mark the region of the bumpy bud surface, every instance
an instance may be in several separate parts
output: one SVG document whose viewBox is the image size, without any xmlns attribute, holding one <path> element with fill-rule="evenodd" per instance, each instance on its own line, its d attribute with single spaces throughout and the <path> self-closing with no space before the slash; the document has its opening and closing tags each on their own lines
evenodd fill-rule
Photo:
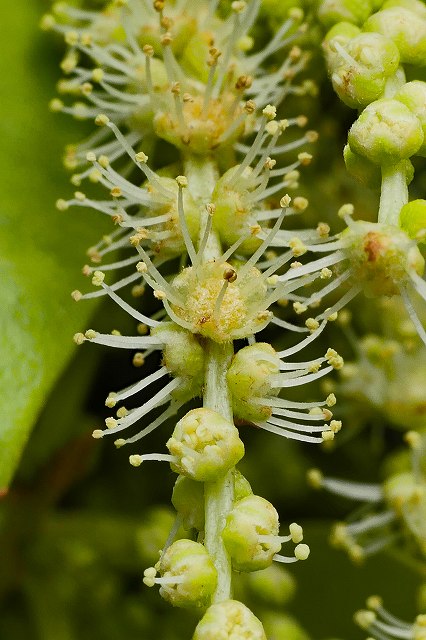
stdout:
<svg viewBox="0 0 426 640">
<path fill-rule="evenodd" d="M 281 549 L 281 543 L 278 538 L 279 524 L 278 514 L 271 503 L 259 496 L 251 495 L 236 503 L 228 517 L 222 535 L 227 550 L 231 558 L 234 569 L 241 571 L 255 571 L 265 568 L 271 564 L 274 556 Z M 268 539 L 261 538 L 266 535 Z"/>
<path fill-rule="evenodd" d="M 395 164 L 401 160 L 408 158 L 416 154 L 423 144 L 424 134 L 419 120 L 410 109 L 397 100 L 391 99 L 380 99 L 367 106 L 352 126 L 348 135 L 348 140 L 351 150 L 365 157 L 375 164 L 384 165 Z"/>
<path fill-rule="evenodd" d="M 205 408 L 190 410 L 177 424 L 171 438 L 167 441 L 167 447 L 175 459 L 171 464 L 172 469 L 176 472 L 198 481 L 206 482 L 213 481 L 222 476 L 238 462 L 244 456 L 244 445 L 240 439 L 237 428 L 215 411 Z"/>
<path fill-rule="evenodd" d="M 426 241 L 426 200 L 418 199 L 408 203 L 401 208 L 399 220 L 400 227 L 406 232 L 409 237 L 424 242 Z M 419 237 L 419 234 L 423 234 L 423 237 Z"/>
<path fill-rule="evenodd" d="M 176 510 L 182 518 L 183 527 L 187 530 L 194 529 L 200 531 L 204 530 L 204 485 L 189 478 L 184 476 L 179 476 L 174 485 L 171 499 L 172 503 Z"/>
<path fill-rule="evenodd" d="M 345 54 L 337 55 L 331 58 L 329 65 L 333 87 L 342 101 L 349 106 L 355 108 L 367 105 L 382 96 L 385 87 L 386 79 L 394 74 L 398 67 L 400 58 L 398 49 L 392 40 L 376 33 L 362 33 L 340 46 L 344 49 Z M 328 41 L 328 48 L 333 50 L 333 45 L 338 46 L 337 42 L 332 39 Z"/>
<path fill-rule="evenodd" d="M 256 404 L 253 399 L 279 394 L 279 388 L 271 388 L 270 376 L 279 373 L 280 361 L 274 349 L 268 343 L 257 343 L 245 347 L 236 353 L 227 374 L 227 380 L 232 396 L 235 415 L 241 419 L 249 421 L 263 421 L 269 418 L 272 412 L 271 407 Z"/>
<path fill-rule="evenodd" d="M 420 275 L 423 273 L 425 261 L 418 249 L 404 232 L 395 226 L 361 221 L 355 221 L 351 227 L 344 231 L 341 237 L 345 242 L 354 272 L 355 281 L 364 282 L 364 292 L 367 297 L 373 297 L 383 295 L 390 296 L 399 294 L 398 284 L 404 284 L 408 279 L 407 273 L 412 270 Z"/>
<path fill-rule="evenodd" d="M 394 97 L 397 101 L 398 100 L 407 106 L 418 118 L 421 124 L 424 135 L 424 140 L 422 145 L 417 152 L 417 155 L 426 156 L 426 82 L 420 81 L 412 81 L 402 86 Z"/>
<path fill-rule="evenodd" d="M 359 35 L 361 32 L 360 28 L 349 22 L 337 22 L 327 33 L 322 44 L 323 49 L 329 68 L 337 63 L 339 59 L 339 54 L 335 47 L 336 43 L 341 46 L 345 46 L 351 39 Z"/>
<path fill-rule="evenodd" d="M 421 66 L 426 66 L 426 19 L 412 11 L 400 6 L 395 6 L 378 12 L 368 18 L 363 27 L 365 31 L 381 33 L 383 35 L 393 40 L 398 48 L 400 53 L 401 62 Z"/>
<path fill-rule="evenodd" d="M 360 25 L 362 25 L 371 13 L 373 9 L 371 0 L 322 0 L 318 10 L 318 16 L 321 21 L 327 28 L 339 22 L 344 21 Z"/>
<path fill-rule="evenodd" d="M 228 600 L 223 602 L 210 606 L 206 613 L 197 626 L 192 640 L 267 640 L 262 624 L 246 606 L 239 602 L 234 600 Z"/>
<path fill-rule="evenodd" d="M 204 607 L 208 605 L 217 583 L 217 573 L 212 560 L 202 544 L 189 540 L 183 539 L 175 542 L 167 549 L 160 563 L 160 573 L 163 579 L 160 583 L 160 595 L 174 606 L 185 607 Z"/>
<path fill-rule="evenodd" d="M 266 299 L 267 285 L 260 271 L 253 267 L 245 271 L 244 276 L 239 276 L 236 270 L 237 277 L 227 280 L 225 276 L 233 267 L 228 263 L 215 261 L 204 264 L 201 269 L 197 270 L 191 267 L 185 269 L 173 280 L 173 285 L 179 295 L 185 301 L 183 306 L 173 305 L 173 309 L 180 318 L 191 326 L 191 330 L 217 342 L 226 342 L 234 339 L 246 337 L 263 328 L 269 321 L 271 314 L 263 309 L 262 302 Z"/>
<path fill-rule="evenodd" d="M 183 384 L 175 390 L 174 397 L 180 400 L 186 400 L 201 394 L 202 387 L 204 376 L 204 351 L 202 346 L 194 334 L 171 322 L 169 323 L 164 323 L 152 329 L 151 335 L 159 338 L 164 343 L 163 354 L 163 363 L 173 375 L 183 378 Z"/>
</svg>

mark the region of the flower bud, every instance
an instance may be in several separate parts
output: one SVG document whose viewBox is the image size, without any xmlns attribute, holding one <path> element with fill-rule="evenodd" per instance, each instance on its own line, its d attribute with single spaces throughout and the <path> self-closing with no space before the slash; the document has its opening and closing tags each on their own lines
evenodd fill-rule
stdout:
<svg viewBox="0 0 426 640">
<path fill-rule="evenodd" d="M 361 183 L 371 189 L 381 189 L 381 168 L 369 160 L 367 158 L 352 151 L 349 144 L 345 145 L 343 153 L 345 165 L 348 172 Z M 410 160 L 407 159 L 402 161 L 406 177 L 407 186 L 411 183 L 414 177 L 414 167 Z"/>
<path fill-rule="evenodd" d="M 160 585 L 160 595 L 174 606 L 185 607 L 204 607 L 208 605 L 216 587 L 217 581 L 217 573 L 212 560 L 204 546 L 191 540 L 182 539 L 173 543 L 166 551 L 160 562 L 159 570 L 162 578 L 156 580 Z"/>
<path fill-rule="evenodd" d="M 219 477 L 225 475 L 228 470 L 235 466 L 244 454 L 244 447 L 236 427 L 218 413 L 205 407 L 189 411 L 177 424 L 171 438 L 167 441 L 167 446 L 170 452 L 175 458 L 171 464 L 172 469 L 176 472 L 198 481 L 205 482 L 215 481 Z"/>
<path fill-rule="evenodd" d="M 203 483 L 197 482 L 185 476 L 181 475 L 177 479 L 173 488 L 172 497 L 171 501 L 177 512 L 182 518 L 183 527 L 187 530 L 195 529 L 198 531 L 204 531 L 204 487 Z"/>
<path fill-rule="evenodd" d="M 333 88 L 344 103 L 353 108 L 357 108 L 368 105 L 382 95 L 385 87 L 386 79 L 395 73 L 399 64 L 399 51 L 393 41 L 377 33 L 362 33 L 341 45 L 347 55 L 338 55 L 339 51 L 331 58 L 329 66 Z M 333 50 L 334 40 L 330 40 L 328 47 Z"/>
<path fill-rule="evenodd" d="M 371 0 L 322 0 L 319 5 L 318 14 L 319 19 L 327 28 L 339 22 L 344 21 L 359 25 L 362 25 L 371 13 L 373 9 Z"/>
<path fill-rule="evenodd" d="M 212 201 L 216 207 L 213 220 L 214 227 L 220 235 L 222 242 L 227 246 L 231 246 L 243 236 L 247 234 L 247 231 L 250 225 L 255 225 L 257 221 L 253 204 L 250 199 L 249 183 L 249 177 L 242 176 L 235 185 L 230 179 L 236 170 L 235 166 L 226 172 L 217 182 L 212 195 Z M 255 235 L 251 236 L 240 245 L 239 250 L 244 254 L 254 252 L 261 242 Z"/>
<path fill-rule="evenodd" d="M 366 107 L 352 126 L 348 135 L 348 141 L 352 151 L 365 157 L 375 164 L 382 165 L 396 164 L 401 160 L 414 156 L 422 145 L 424 137 L 421 125 L 417 117 L 402 103 L 393 99 L 380 99 Z"/>
<path fill-rule="evenodd" d="M 378 12 L 369 17 L 366 21 L 363 27 L 364 31 L 380 33 L 385 36 L 393 40 L 399 50 L 400 54 L 401 62 L 421 66 L 426 66 L 426 18 L 420 18 L 417 14 L 411 10 L 406 9 L 400 6 L 395 6 Z"/>
<path fill-rule="evenodd" d="M 238 469 L 233 469 L 234 483 L 234 501 L 236 502 L 248 496 L 252 495 L 252 490 L 249 482 Z"/>
<path fill-rule="evenodd" d="M 181 400 L 188 400 L 196 396 L 201 394 L 204 377 L 204 351 L 196 335 L 171 322 L 160 324 L 151 330 L 151 336 L 157 336 L 163 343 L 163 363 L 173 376 L 183 378 L 183 384 L 174 391 L 174 398 Z"/>
<path fill-rule="evenodd" d="M 240 602 L 233 600 L 228 600 L 210 606 L 209 608 L 197 626 L 192 640 L 267 640 L 262 624 L 246 606 Z"/>
<path fill-rule="evenodd" d="M 349 173 L 361 183 L 371 189 L 380 189 L 381 185 L 381 168 L 363 156 L 358 154 L 351 150 L 349 144 L 346 144 L 343 151 L 343 155 L 346 168 Z"/>
<path fill-rule="evenodd" d="M 420 81 L 413 81 L 403 85 L 395 95 L 394 98 L 407 106 L 418 118 L 421 124 L 424 135 L 424 140 L 422 145 L 417 152 L 417 155 L 426 156 L 426 82 Z"/>
<path fill-rule="evenodd" d="M 384 483 L 384 491 L 386 500 L 395 511 L 399 514 L 407 528 L 410 532 L 420 547 L 422 554 L 426 553 L 426 533 L 424 524 L 426 513 L 426 484 L 425 480 L 418 480 L 413 472 L 406 472 L 393 475 Z"/>
<path fill-rule="evenodd" d="M 339 54 L 333 44 L 333 42 L 338 44 L 343 47 L 353 38 L 359 35 L 361 32 L 360 28 L 349 22 L 337 22 L 327 33 L 323 41 L 322 46 L 327 62 L 328 67 L 334 66 L 339 58 Z"/>
<path fill-rule="evenodd" d="M 222 535 L 227 550 L 231 558 L 233 567 L 238 571 L 255 571 L 266 568 L 273 562 L 273 556 L 281 549 L 281 543 L 278 537 L 279 525 L 278 514 L 271 503 L 259 496 L 251 495 L 236 503 L 228 516 Z M 264 535 L 268 539 L 262 539 Z"/>
<path fill-rule="evenodd" d="M 420 17 L 424 19 L 426 18 L 426 6 L 422 0 L 386 0 L 380 7 L 382 10 L 397 7 L 402 7 L 414 13 Z"/>
<path fill-rule="evenodd" d="M 250 422 L 263 421 L 269 418 L 272 412 L 271 407 L 253 402 L 256 398 L 268 397 L 279 393 L 279 388 L 272 388 L 270 380 L 271 375 L 279 373 L 280 361 L 274 349 L 268 343 L 258 343 L 241 348 L 235 355 L 227 374 L 227 380 L 232 396 L 234 411 L 237 417 Z"/>
<path fill-rule="evenodd" d="M 175 179 L 159 176 L 154 184 L 149 184 L 150 193 L 153 199 L 158 195 L 159 203 L 154 206 L 151 206 L 150 215 L 168 216 L 168 220 L 160 225 L 156 225 L 154 229 L 150 231 L 150 238 L 154 252 L 159 255 L 170 257 L 177 255 L 181 255 L 186 249 L 181 227 L 178 208 L 178 185 Z M 200 211 L 199 207 L 195 202 L 188 189 L 184 189 L 182 194 L 184 215 L 189 235 L 194 243 L 198 239 L 200 228 Z M 173 194 L 169 199 L 165 199 L 161 192 L 161 188 Z"/>
<path fill-rule="evenodd" d="M 262 602 L 269 607 L 274 606 L 281 608 L 289 602 L 295 594 L 296 588 L 296 581 L 292 574 L 281 565 L 273 564 L 264 569 L 246 574 L 246 585 L 251 597 L 255 598 L 257 602 Z"/>
<path fill-rule="evenodd" d="M 272 638 L 275 640 L 309 640 L 309 635 L 292 616 L 280 612 L 268 611 L 263 617 L 264 625 L 268 638 Z"/>
<path fill-rule="evenodd" d="M 418 199 L 408 203 L 401 208 L 399 219 L 399 225 L 407 234 L 410 238 L 417 239 L 421 242 L 426 242 L 426 234 L 424 234 L 426 230 L 426 200 L 422 199 Z M 423 232 L 423 237 L 419 237 Z"/>
<path fill-rule="evenodd" d="M 410 238 L 396 226 L 360 221 L 356 221 L 346 230 L 342 233 L 341 237 L 345 242 L 354 271 L 355 280 L 364 283 L 364 292 L 367 297 L 386 296 L 398 295 L 399 291 L 398 284 L 403 284 L 410 278 L 407 274 L 413 270 L 422 275 L 425 262 L 421 254 Z"/>
</svg>

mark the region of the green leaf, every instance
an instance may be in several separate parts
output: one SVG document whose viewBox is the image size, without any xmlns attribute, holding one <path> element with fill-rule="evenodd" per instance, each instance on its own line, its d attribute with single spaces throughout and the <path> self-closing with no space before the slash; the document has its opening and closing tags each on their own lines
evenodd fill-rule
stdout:
<svg viewBox="0 0 426 640">
<path fill-rule="evenodd" d="M 69 197 L 72 190 L 60 161 L 65 143 L 79 139 L 81 126 L 48 111 L 47 105 L 53 94 L 61 54 L 51 35 L 38 32 L 38 22 L 43 11 L 42 2 L 8 3 L 1 14 L 4 50 L 8 54 L 0 57 L 0 71 L 4 89 L 0 105 L 0 133 L 2 144 L 0 159 L 0 174 L 2 178 L 0 213 L 0 270 L 1 292 L 0 317 L 0 381 L 2 392 L 0 432 L 0 491 L 7 489 L 32 426 L 52 386 L 73 353 L 72 334 L 85 326 L 94 308 L 94 303 L 76 305 L 70 297 L 70 291 L 84 285 L 79 274 L 86 248 L 94 243 L 106 228 L 101 217 L 80 210 L 62 213 L 56 211 L 54 203 L 61 196 Z M 61 429 L 61 418 L 59 414 L 56 429 Z"/>
</svg>

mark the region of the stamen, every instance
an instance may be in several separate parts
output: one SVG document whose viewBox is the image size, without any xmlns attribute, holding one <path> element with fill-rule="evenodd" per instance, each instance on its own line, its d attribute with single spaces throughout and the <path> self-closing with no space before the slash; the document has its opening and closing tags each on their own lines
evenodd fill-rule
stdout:
<svg viewBox="0 0 426 640">
<path fill-rule="evenodd" d="M 159 370 L 132 385 L 131 385 L 119 392 L 114 392 L 110 393 L 107 399 L 106 406 L 111 407 L 125 399 L 137 393 L 142 390 L 149 385 L 169 373 L 168 369 L 165 367 L 161 367 Z"/>
<path fill-rule="evenodd" d="M 306 375 L 301 374 L 300 376 L 293 378 L 288 379 L 285 374 L 278 374 L 271 376 L 271 384 L 272 388 L 283 387 L 290 387 L 299 386 L 320 378 L 327 374 L 334 369 L 332 366 L 329 366 L 315 373 L 311 373 Z"/>
<path fill-rule="evenodd" d="M 256 426 L 266 431 L 291 439 L 304 442 L 310 443 L 319 444 L 323 442 L 323 438 L 321 437 L 310 436 L 287 430 L 272 426 L 269 422 L 261 423 L 255 422 Z"/>
<path fill-rule="evenodd" d="M 140 407 L 129 412 L 125 417 L 118 420 L 111 419 L 107 419 L 112 426 L 102 431 L 103 434 L 117 433 L 125 429 L 133 424 L 148 413 L 153 409 L 166 403 L 169 402 L 171 392 L 182 384 L 182 379 L 178 377 L 170 382 L 149 400 Z"/>
<path fill-rule="evenodd" d="M 188 183 L 185 176 L 179 176 L 175 179 L 178 185 L 178 210 L 180 226 L 186 249 L 190 258 L 192 265 L 197 259 L 197 255 L 192 241 L 189 232 L 185 216 L 183 204 L 183 188 L 187 187 Z"/>
<path fill-rule="evenodd" d="M 323 321 L 316 330 L 313 331 L 310 336 L 309 336 L 294 346 L 276 353 L 279 358 L 284 358 L 292 355 L 300 351 L 317 338 L 321 334 L 325 327 L 328 321 L 324 320 Z"/>
<path fill-rule="evenodd" d="M 162 424 L 170 417 L 176 414 L 179 409 L 182 405 L 182 403 L 176 403 L 172 402 L 170 406 L 164 411 L 151 423 L 137 434 L 125 440 L 124 440 L 122 444 L 128 444 L 133 443 L 143 438 L 147 435 L 153 431 Z"/>
<path fill-rule="evenodd" d="M 110 291 L 115 291 L 120 289 L 135 281 L 136 280 L 140 279 L 140 275 L 136 273 L 116 282 L 110 287 Z M 83 299 L 89 299 L 109 295 L 105 287 L 100 290 L 84 294 L 78 297 L 78 300 Z"/>
<path fill-rule="evenodd" d="M 83 335 L 83 341 L 88 340 L 93 343 L 118 348 L 141 350 L 152 346 L 156 348 L 161 348 L 163 344 L 158 338 L 150 336 L 125 336 L 99 333 L 89 329 L 85 334 L 76 334 L 76 336 Z"/>
<path fill-rule="evenodd" d="M 107 295 L 112 299 L 125 311 L 135 319 L 148 325 L 152 327 L 158 326 L 160 322 L 153 320 L 147 316 L 139 312 L 126 302 L 122 298 L 115 294 L 112 288 L 111 288 L 103 282 L 101 284 L 102 288 L 106 291 Z"/>
<path fill-rule="evenodd" d="M 247 274 L 251 267 L 255 265 L 264 252 L 279 229 L 286 214 L 286 209 L 290 203 L 290 197 L 286 195 L 281 201 L 283 208 L 281 214 L 277 220 L 274 226 L 268 235 L 259 247 L 247 261 L 240 270 L 240 278 L 243 278 L 245 274 Z"/>
<path fill-rule="evenodd" d="M 408 314 L 417 331 L 418 334 L 422 341 L 426 344 L 426 331 L 422 325 L 422 324 L 413 305 L 405 287 L 400 286 L 400 293 Z"/>
</svg>

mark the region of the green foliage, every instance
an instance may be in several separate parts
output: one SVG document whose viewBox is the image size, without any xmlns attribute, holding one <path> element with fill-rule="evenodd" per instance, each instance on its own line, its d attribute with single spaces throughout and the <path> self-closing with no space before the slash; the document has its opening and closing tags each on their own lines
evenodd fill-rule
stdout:
<svg viewBox="0 0 426 640">
<path fill-rule="evenodd" d="M 56 126 L 55 117 L 46 110 L 57 73 L 53 62 L 58 52 L 35 31 L 40 15 L 41 5 L 31 2 L 23 8 L 16 2 L 2 8 L 5 55 L 0 57 L 0 68 L 5 90 L 0 105 L 0 132 L 2 143 L 0 170 L 2 177 L 0 250 L 0 277 L 2 284 L 2 302 L 0 306 L 1 337 L 0 341 L 1 363 L 0 380 L 3 391 L 1 406 L 2 418 L 0 428 L 0 489 L 7 489 L 31 429 L 44 403 L 47 395 L 74 351 L 70 337 L 93 312 L 94 304 L 77 309 L 69 295 L 78 280 L 78 271 L 84 259 L 85 249 L 96 240 L 104 227 L 94 215 L 88 225 L 86 215 L 69 215 L 56 211 L 54 204 L 62 189 L 66 188 L 66 177 L 58 160 L 65 144 L 70 138 L 70 132 Z"/>
</svg>

